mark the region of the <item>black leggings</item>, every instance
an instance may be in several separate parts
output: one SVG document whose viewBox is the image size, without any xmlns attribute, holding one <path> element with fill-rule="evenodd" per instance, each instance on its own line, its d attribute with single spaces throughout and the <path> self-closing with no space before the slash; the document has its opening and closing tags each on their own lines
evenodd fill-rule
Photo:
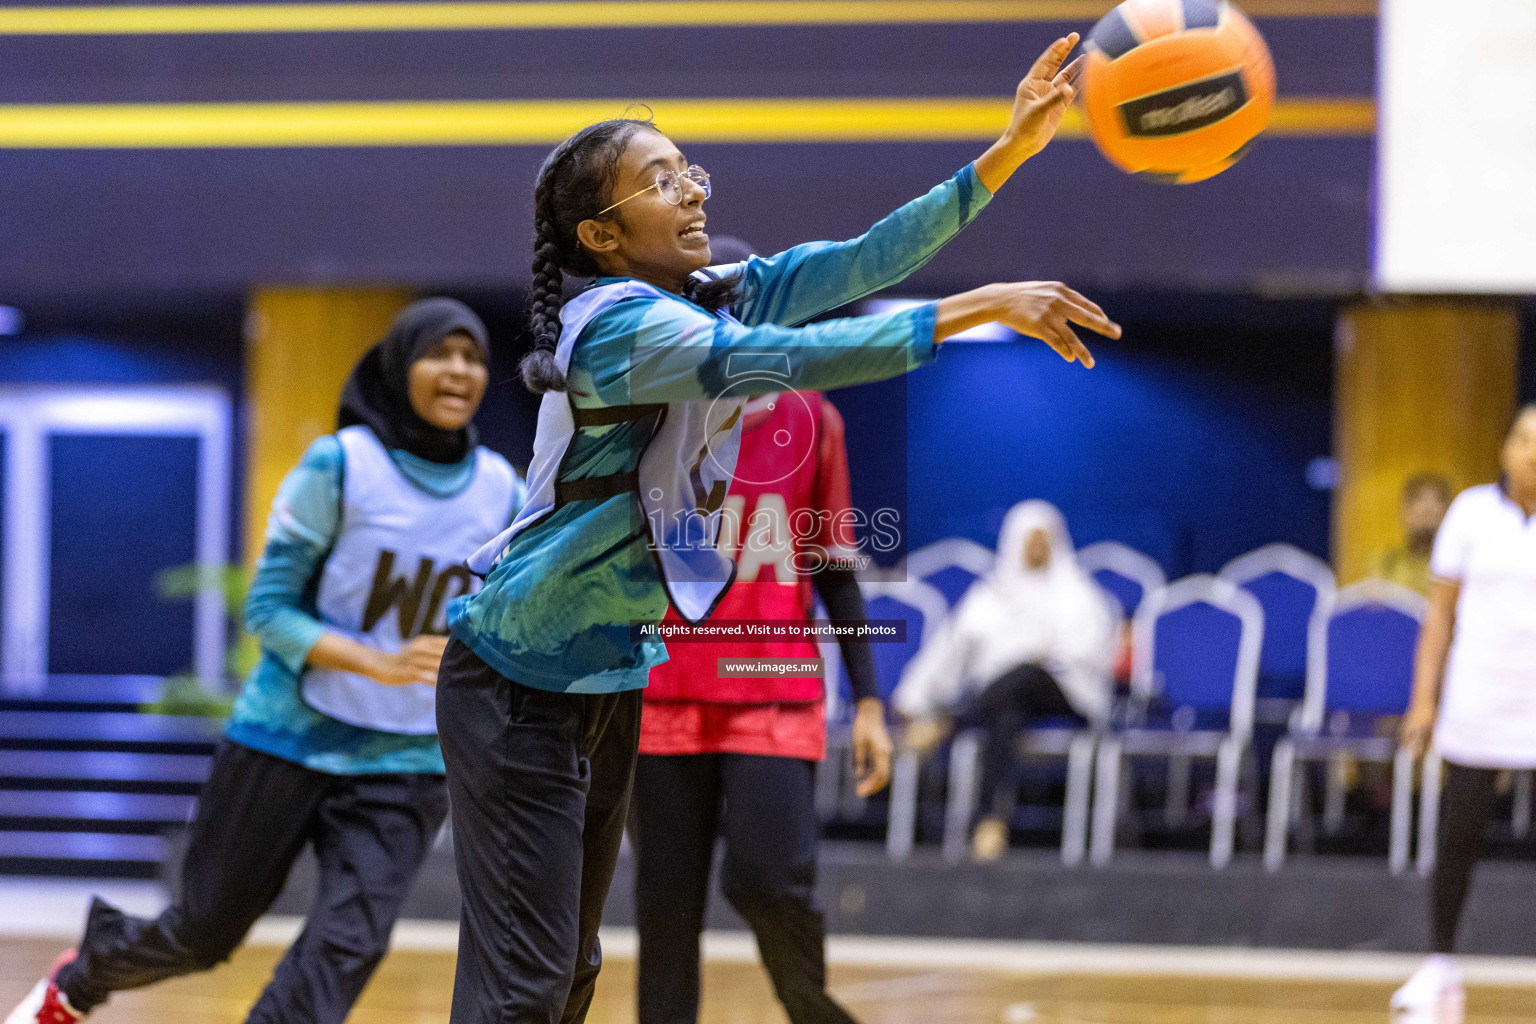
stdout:
<svg viewBox="0 0 1536 1024">
<path fill-rule="evenodd" d="M 1470 767 L 1446 762 L 1442 793 L 1437 852 L 1431 892 L 1431 917 L 1433 950 L 1439 953 L 1453 953 L 1458 926 L 1474 867 L 1484 846 L 1488 823 L 1494 802 L 1498 770 Z"/>
<path fill-rule="evenodd" d="M 1068 701 L 1052 674 L 1038 663 L 1028 663 L 1016 667 L 994 680 L 956 720 L 957 731 L 978 728 L 983 730 L 982 776 L 978 805 L 981 814 L 1009 821 L 1012 817 L 1018 790 L 1018 769 L 1014 749 L 1015 739 L 1035 721 L 1044 718 L 1069 718 L 1084 722 Z"/>
<path fill-rule="evenodd" d="M 819 828 L 813 802 L 814 762 L 793 758 L 736 754 L 640 756 L 636 782 L 636 902 L 639 939 L 638 1024 L 694 1024 L 698 1017 L 700 982 L 699 947 L 717 833 L 725 839 L 722 893 L 752 928 L 775 991 L 792 1024 L 854 1024 L 852 1017 L 826 993 L 825 920 L 813 901 Z"/>
<path fill-rule="evenodd" d="M 556 692 L 522 685 L 500 676 L 459 640 L 451 640 L 438 675 L 437 714 L 453 809 L 454 852 L 461 893 L 460 933 L 450 1024 L 581 1024 L 588 1012 L 602 960 L 597 930 L 619 853 L 632 785 L 639 733 L 641 690 L 590 694 Z"/>
<path fill-rule="evenodd" d="M 99 899 L 93 900 L 76 960 L 62 968 L 57 981 L 72 1005 L 83 1012 L 96 1008 L 112 993 L 211 968 L 228 957 L 278 895 L 297 856 L 311 844 L 319 861 L 319 888 L 304 930 L 277 967 L 246 1021 L 267 1024 L 341 1024 L 387 950 L 393 924 L 448 809 L 444 777 L 425 774 L 327 775 L 227 740 L 222 742 L 200 795 L 181 872 L 180 892 L 170 907 L 154 919 L 134 917 Z"/>
</svg>

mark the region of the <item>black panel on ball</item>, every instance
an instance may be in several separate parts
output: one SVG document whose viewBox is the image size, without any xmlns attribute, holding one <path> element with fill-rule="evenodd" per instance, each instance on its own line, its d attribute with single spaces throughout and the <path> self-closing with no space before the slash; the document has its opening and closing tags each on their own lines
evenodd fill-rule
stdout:
<svg viewBox="0 0 1536 1024">
<path fill-rule="evenodd" d="M 1119 58 L 1139 45 L 1139 41 L 1117 7 L 1104 17 L 1094 26 L 1088 37 L 1088 45 L 1098 50 L 1111 60 Z"/>
<path fill-rule="evenodd" d="M 1185 29 L 1214 28 L 1219 25 L 1222 12 L 1226 5 L 1222 0 L 1182 0 Z"/>
</svg>

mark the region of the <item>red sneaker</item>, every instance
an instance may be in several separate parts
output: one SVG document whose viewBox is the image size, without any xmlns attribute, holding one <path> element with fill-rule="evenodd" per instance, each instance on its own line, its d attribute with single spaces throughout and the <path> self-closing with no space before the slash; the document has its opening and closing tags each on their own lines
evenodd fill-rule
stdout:
<svg viewBox="0 0 1536 1024">
<path fill-rule="evenodd" d="M 67 950 L 56 959 L 49 972 L 48 976 L 38 982 L 22 1002 L 6 1018 L 4 1024 L 73 1024 L 84 1019 L 87 1015 L 73 1009 L 55 982 L 58 971 L 76 958 L 76 950 Z"/>
</svg>

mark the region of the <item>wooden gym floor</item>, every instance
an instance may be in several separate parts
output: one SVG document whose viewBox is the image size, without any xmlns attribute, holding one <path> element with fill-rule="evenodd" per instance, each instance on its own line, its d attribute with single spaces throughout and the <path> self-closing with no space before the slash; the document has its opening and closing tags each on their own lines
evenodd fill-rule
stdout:
<svg viewBox="0 0 1536 1024">
<path fill-rule="evenodd" d="M 1381 1024 L 1386 1021 L 1390 982 L 1276 980 L 1129 974 L 1025 973 L 947 966 L 918 968 L 859 964 L 832 967 L 833 990 L 864 1024 L 1315 1024 Z M 251 945 L 240 950 L 230 962 L 209 973 L 118 995 L 91 1018 L 104 1024 L 239 1024 L 281 954 L 280 945 Z M 447 1020 L 453 970 L 452 952 L 397 950 L 385 962 L 350 1019 L 353 1024 L 441 1024 Z M 751 962 L 714 962 L 705 966 L 703 1024 L 783 1024 L 784 1018 L 759 967 Z M 46 968 L 63 944 L 57 939 L 0 938 L 0 1012 L 7 1012 Z M 1536 1020 L 1536 987 L 1471 986 L 1467 1024 L 1511 1024 Z M 589 1021 L 595 1024 L 632 1024 L 634 961 L 614 955 L 605 967 Z"/>
</svg>

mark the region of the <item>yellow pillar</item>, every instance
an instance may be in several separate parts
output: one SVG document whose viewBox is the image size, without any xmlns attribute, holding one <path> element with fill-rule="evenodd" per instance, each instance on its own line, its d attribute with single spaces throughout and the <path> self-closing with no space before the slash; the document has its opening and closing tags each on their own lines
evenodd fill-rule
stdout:
<svg viewBox="0 0 1536 1024">
<path fill-rule="evenodd" d="M 262 550 L 264 531 L 271 503 L 281 481 L 314 439 L 335 429 L 340 390 L 357 359 L 385 334 L 392 319 L 412 298 L 406 290 L 391 288 L 333 288 L 275 287 L 258 289 L 251 295 L 246 330 L 246 464 L 244 561 L 252 567 Z"/>
<path fill-rule="evenodd" d="M 1425 471 L 1442 473 L 1456 490 L 1497 479 L 1499 449 L 1512 419 L 1516 398 L 1519 324 L 1513 302 L 1460 298 L 1365 301 L 1344 311 L 1338 325 L 1335 361 L 1335 452 L 1341 472 L 1333 510 L 1333 549 L 1335 568 L 1343 584 L 1365 577 L 1376 554 L 1402 541 L 1398 510 L 1401 487 L 1409 475 Z"/>
</svg>

